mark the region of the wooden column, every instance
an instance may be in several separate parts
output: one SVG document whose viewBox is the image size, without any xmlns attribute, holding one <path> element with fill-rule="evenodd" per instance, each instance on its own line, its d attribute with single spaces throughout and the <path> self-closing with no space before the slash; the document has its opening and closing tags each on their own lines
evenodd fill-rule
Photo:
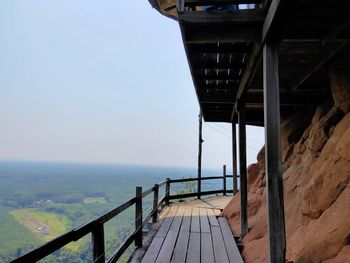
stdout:
<svg viewBox="0 0 350 263">
<path fill-rule="evenodd" d="M 169 199 L 170 193 L 170 178 L 166 178 L 165 193 L 165 201 L 166 205 L 169 205 L 170 201 Z"/>
<path fill-rule="evenodd" d="M 227 191 L 226 186 L 226 176 L 227 174 L 226 169 L 226 165 L 223 165 L 223 195 L 226 195 Z"/>
<path fill-rule="evenodd" d="M 233 183 L 233 195 L 235 195 L 236 194 L 238 190 L 237 183 L 237 149 L 236 130 L 236 124 L 234 123 L 232 123 L 232 165 Z"/>
<path fill-rule="evenodd" d="M 136 187 L 136 195 L 135 214 L 135 232 L 136 230 L 135 237 L 135 246 L 138 247 L 142 247 L 142 220 L 143 222 L 142 215 L 142 187 Z"/>
<path fill-rule="evenodd" d="M 285 231 L 284 206 L 282 169 L 281 160 L 280 127 L 280 114 L 279 91 L 278 64 L 278 48 L 276 44 L 266 43 L 263 50 L 264 84 L 264 108 L 265 130 L 265 151 L 266 173 L 267 186 L 268 212 L 269 249 L 269 253 L 270 263 L 278 263 L 285 262 L 285 252 L 286 248 Z"/>
<path fill-rule="evenodd" d="M 202 184 L 201 177 L 201 170 L 202 152 L 202 145 L 203 141 L 202 136 L 202 115 L 201 111 L 198 117 L 199 117 L 199 142 L 198 159 L 198 173 L 197 190 L 197 198 L 200 199 L 201 197 L 201 182 Z"/>
<path fill-rule="evenodd" d="M 240 103 L 238 111 L 239 133 L 239 152 L 240 174 L 240 208 L 241 230 L 241 236 L 244 237 L 248 232 L 248 216 L 247 191 L 247 172 L 246 149 L 246 122 L 245 107 L 244 103 Z"/>
<path fill-rule="evenodd" d="M 154 224 L 157 220 L 158 214 L 158 210 L 159 194 L 159 184 L 155 184 L 154 186 L 154 190 L 153 207 L 153 212 L 154 212 L 152 217 L 152 221 Z"/>
</svg>

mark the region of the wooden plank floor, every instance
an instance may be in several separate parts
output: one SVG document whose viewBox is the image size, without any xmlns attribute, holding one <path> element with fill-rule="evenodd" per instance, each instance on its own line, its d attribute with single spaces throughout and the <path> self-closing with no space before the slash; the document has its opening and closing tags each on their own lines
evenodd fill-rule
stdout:
<svg viewBox="0 0 350 263">
<path fill-rule="evenodd" d="M 160 216 L 162 222 L 150 245 L 146 251 L 141 262 L 146 263 L 186 262 L 191 263 L 197 262 L 220 263 L 243 263 L 243 261 L 236 244 L 229 226 L 225 218 L 218 217 L 222 204 L 226 205 L 230 198 L 228 197 L 219 197 L 216 201 L 215 198 L 204 200 L 206 199 L 174 204 L 166 208 Z"/>
</svg>

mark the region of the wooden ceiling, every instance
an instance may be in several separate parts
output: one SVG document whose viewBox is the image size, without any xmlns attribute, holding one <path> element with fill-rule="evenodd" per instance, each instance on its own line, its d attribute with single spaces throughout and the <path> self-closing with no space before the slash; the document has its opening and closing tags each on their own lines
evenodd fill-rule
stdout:
<svg viewBox="0 0 350 263">
<path fill-rule="evenodd" d="M 178 19 L 197 97 L 205 122 L 237 122 L 236 105 L 245 104 L 247 124 L 264 126 L 263 101 L 263 91 L 262 46 L 269 37 L 280 41 L 279 50 L 279 68 L 281 115 L 288 115 L 303 107 L 313 107 L 330 98 L 329 77 L 326 63 L 340 50 L 348 47 L 350 36 L 350 0 L 220 0 L 216 1 L 186 0 L 176 1 Z M 229 4 L 256 4 L 255 9 L 242 9 L 234 11 L 223 10 L 203 11 L 203 5 L 226 5 Z"/>
</svg>

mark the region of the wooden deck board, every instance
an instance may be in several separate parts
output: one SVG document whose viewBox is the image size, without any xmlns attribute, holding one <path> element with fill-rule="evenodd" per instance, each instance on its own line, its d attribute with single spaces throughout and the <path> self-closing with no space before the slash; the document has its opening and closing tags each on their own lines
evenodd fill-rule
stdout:
<svg viewBox="0 0 350 263">
<path fill-rule="evenodd" d="M 188 262 L 189 263 L 213 263 L 243 263 L 243 261 L 236 244 L 229 226 L 225 218 L 216 218 L 220 211 L 215 206 L 223 200 L 212 200 L 211 201 L 212 206 L 208 205 L 207 201 L 197 200 L 187 204 L 183 203 L 176 203 L 165 209 L 160 216 L 160 220 L 161 224 L 151 243 L 144 256 L 141 263 L 161 263 L 165 262 L 182 263 Z M 207 207 L 203 207 L 205 203 Z"/>
<path fill-rule="evenodd" d="M 185 209 L 182 222 L 180 231 L 176 244 L 173 254 L 172 261 L 170 262 L 178 263 L 185 262 L 186 260 L 187 251 L 189 240 L 190 230 L 191 218 L 192 208 L 190 207 L 185 207 Z"/>
<path fill-rule="evenodd" d="M 163 237 L 154 237 L 150 245 L 143 258 L 141 262 L 144 263 L 154 263 L 157 257 L 161 247 L 165 238 Z"/>
<path fill-rule="evenodd" d="M 172 222 L 171 226 L 162 245 L 161 249 L 159 253 L 156 261 L 157 263 L 170 262 L 171 257 L 174 250 L 175 245 L 180 229 L 183 216 L 184 212 L 184 208 L 179 207 Z"/>
<path fill-rule="evenodd" d="M 206 209 L 202 208 L 201 207 L 199 212 L 200 214 L 200 228 L 201 233 L 210 233 L 209 221 L 208 218 L 207 214 Z"/>
<path fill-rule="evenodd" d="M 178 237 L 176 245 L 174 250 L 173 255 L 171 262 L 176 263 L 181 263 L 186 261 L 187 251 L 189 240 L 189 238 L 190 234 L 189 229 L 185 230 L 181 229 Z"/>
<path fill-rule="evenodd" d="M 170 210 L 166 217 L 165 217 L 163 222 L 161 226 L 156 235 L 156 237 L 165 237 L 171 225 L 175 215 L 178 208 L 177 206 L 172 206 Z"/>
<path fill-rule="evenodd" d="M 223 237 L 227 252 L 229 260 L 230 263 L 243 263 L 243 261 L 236 243 L 232 234 L 231 229 L 226 219 L 224 218 L 219 218 L 218 221 L 219 221 Z"/>
<path fill-rule="evenodd" d="M 178 208 L 177 206 L 172 206 L 168 211 L 166 215 L 164 216 L 163 221 L 156 235 L 152 241 L 141 262 L 144 263 L 151 263 L 155 262 L 160 251 L 166 236 L 171 225 L 175 215 Z"/>
<path fill-rule="evenodd" d="M 209 222 L 211 226 L 219 226 L 219 224 L 218 219 L 217 219 L 215 214 L 213 210 L 214 209 L 208 209 L 205 211 L 207 211 Z"/>
<path fill-rule="evenodd" d="M 189 245 L 188 248 L 186 262 L 189 263 L 200 263 L 200 233 L 195 232 L 191 232 L 193 233 L 190 233 Z"/>
<path fill-rule="evenodd" d="M 192 210 L 191 227 L 191 232 L 195 232 L 199 233 L 200 231 L 200 223 L 199 212 L 199 208 L 194 207 Z"/>
<path fill-rule="evenodd" d="M 210 263 L 215 262 L 214 259 L 213 246 L 211 233 L 210 232 L 208 233 L 201 233 L 201 263 Z"/>
<path fill-rule="evenodd" d="M 213 242 L 214 254 L 215 258 L 215 262 L 226 263 L 230 262 L 229 261 L 224 242 L 221 231 L 220 227 L 217 227 L 213 226 L 212 228 L 211 226 L 211 231 Z"/>
</svg>

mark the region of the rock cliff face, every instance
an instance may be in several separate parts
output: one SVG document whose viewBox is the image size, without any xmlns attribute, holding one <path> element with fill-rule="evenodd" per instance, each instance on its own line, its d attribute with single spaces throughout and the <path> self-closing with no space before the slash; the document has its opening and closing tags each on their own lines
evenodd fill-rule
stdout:
<svg viewBox="0 0 350 263">
<path fill-rule="evenodd" d="M 341 54 L 330 63 L 330 85 L 332 96 L 330 102 L 319 106 L 314 109 L 301 110 L 281 122 L 281 137 L 283 169 L 287 249 L 287 259 L 296 263 L 305 263 L 328 262 L 336 263 L 350 262 L 350 114 L 350 60 L 348 55 Z M 244 247 L 243 254 L 246 263 L 268 262 L 267 209 L 266 200 L 265 163 L 264 148 L 257 155 L 257 163 L 251 164 L 248 168 L 248 179 L 249 233 L 243 240 Z M 237 194 L 223 211 L 223 215 L 229 220 L 231 227 L 235 234 L 240 235 L 239 208 L 239 194 Z"/>
</svg>

